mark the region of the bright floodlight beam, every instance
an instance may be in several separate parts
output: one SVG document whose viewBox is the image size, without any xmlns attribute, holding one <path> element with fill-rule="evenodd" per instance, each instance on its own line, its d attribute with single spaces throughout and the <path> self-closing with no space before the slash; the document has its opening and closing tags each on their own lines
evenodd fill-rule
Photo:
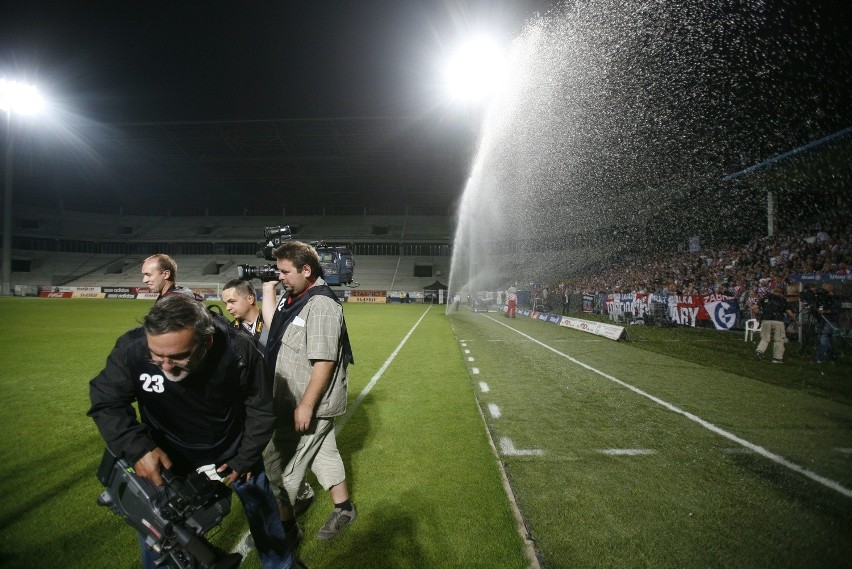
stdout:
<svg viewBox="0 0 852 569">
<path fill-rule="evenodd" d="M 36 87 L 23 83 L 0 78 L 0 110 L 5 111 L 7 115 L 6 146 L 4 188 L 4 210 L 2 256 L 2 283 L 0 283 L 0 294 L 7 296 L 12 295 L 11 278 L 12 207 L 13 183 L 13 139 L 12 114 L 32 115 L 41 112 L 44 107 L 44 101 Z"/>
<path fill-rule="evenodd" d="M 453 99 L 468 102 L 480 102 L 494 93 L 499 87 L 502 81 L 503 61 L 503 49 L 494 39 L 480 34 L 462 45 L 448 62 L 444 71 L 446 88 Z"/>
</svg>

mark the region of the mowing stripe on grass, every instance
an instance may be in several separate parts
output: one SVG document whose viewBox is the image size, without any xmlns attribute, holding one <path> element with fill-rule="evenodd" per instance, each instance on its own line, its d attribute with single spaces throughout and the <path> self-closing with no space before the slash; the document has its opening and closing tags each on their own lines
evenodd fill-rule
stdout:
<svg viewBox="0 0 852 569">
<path fill-rule="evenodd" d="M 656 454 L 656 451 L 652 449 L 599 449 L 599 453 L 612 456 L 636 456 Z"/>
<path fill-rule="evenodd" d="M 336 433 L 339 433 L 363 400 L 369 393 L 401 350 L 415 330 L 428 313 L 432 306 L 431 303 L 421 316 L 408 332 L 396 348 L 364 388 L 343 416 L 337 422 L 335 429 Z"/>
<path fill-rule="evenodd" d="M 431 303 L 393 352 L 367 384 L 347 411 L 340 419 L 335 426 L 335 434 L 339 433 L 363 400 L 372 389 L 394 359 L 431 308 Z M 250 531 L 245 534 L 231 553 L 239 553 L 245 557 L 251 549 L 247 544 L 247 541 Z"/>
<path fill-rule="evenodd" d="M 697 423 L 707 429 L 738 444 L 755 452 L 768 459 L 827 487 L 847 497 L 852 498 L 852 491 L 839 483 L 800 466 L 760 446 L 745 440 L 701 418 L 619 379 L 570 356 L 490 316 L 482 315 L 494 322 L 514 332 L 587 370 L 599 375 L 636 393 L 656 403 Z"/>
</svg>

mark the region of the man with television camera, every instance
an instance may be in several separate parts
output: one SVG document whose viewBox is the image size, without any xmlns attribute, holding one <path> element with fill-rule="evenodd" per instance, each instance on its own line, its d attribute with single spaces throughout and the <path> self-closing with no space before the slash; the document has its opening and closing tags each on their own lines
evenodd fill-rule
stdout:
<svg viewBox="0 0 852 569">
<path fill-rule="evenodd" d="M 267 380 L 263 359 L 249 337 L 213 318 L 203 303 L 184 295 L 168 295 L 156 302 L 143 320 L 143 325 L 121 336 L 107 359 L 106 366 L 90 383 L 91 408 L 87 414 L 93 419 L 112 454 L 132 465 L 136 476 L 162 487 L 164 479 L 204 471 L 233 488 L 241 500 L 264 569 L 287 569 L 301 566 L 294 558 L 278 516 L 278 510 L 263 469 L 262 452 L 272 435 L 274 424 L 271 387 Z M 146 537 L 141 534 L 143 569 L 151 569 L 168 560 L 158 559 L 156 535 Z M 138 403 L 139 421 L 133 406 L 134 402 Z"/>
</svg>

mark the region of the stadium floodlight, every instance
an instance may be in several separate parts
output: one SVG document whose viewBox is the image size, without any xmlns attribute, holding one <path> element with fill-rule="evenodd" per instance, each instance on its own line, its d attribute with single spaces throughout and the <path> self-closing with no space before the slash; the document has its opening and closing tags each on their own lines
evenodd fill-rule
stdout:
<svg viewBox="0 0 852 569">
<path fill-rule="evenodd" d="M 7 296 L 12 294 L 11 280 L 12 205 L 13 185 L 13 139 L 12 114 L 32 115 L 41 112 L 44 107 L 44 101 L 37 88 L 24 83 L 0 78 L 0 110 L 5 111 L 7 115 L 4 190 L 4 203 L 2 257 L 2 283 L 0 283 L 0 294 Z"/>
<path fill-rule="evenodd" d="M 504 51 L 495 39 L 485 35 L 477 35 L 462 44 L 446 64 L 444 70 L 445 85 L 452 99 L 468 102 L 479 102 L 491 95 L 497 90 L 502 82 L 504 66 Z"/>
<path fill-rule="evenodd" d="M 13 113 L 28 115 L 37 114 L 43 110 L 44 106 L 44 100 L 36 87 L 23 83 L 0 78 L 0 109 L 9 113 Z"/>
</svg>

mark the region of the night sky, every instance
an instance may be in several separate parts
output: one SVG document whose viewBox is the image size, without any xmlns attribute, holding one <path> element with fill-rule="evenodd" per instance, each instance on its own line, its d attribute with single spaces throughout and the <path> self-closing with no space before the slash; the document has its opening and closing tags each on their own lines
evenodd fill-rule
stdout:
<svg viewBox="0 0 852 569">
<path fill-rule="evenodd" d="M 85 117 L 110 122 L 389 116 L 418 116 L 438 104 L 436 65 L 459 39 L 478 29 L 493 29 L 505 42 L 515 35 L 529 16 L 550 6 L 550 1 L 462 1 L 364 0 L 237 2 L 43 2 L 35 1 L 6 3 L 0 23 L 0 71 L 11 77 L 22 77 L 39 84 L 52 97 Z"/>
<path fill-rule="evenodd" d="M 382 128 L 433 129 L 437 134 L 419 151 L 409 136 L 404 159 L 389 158 L 385 165 L 406 162 L 454 146 L 472 154 L 473 142 L 460 141 L 460 128 L 435 128 L 443 122 L 475 130 L 476 112 L 449 104 L 439 84 L 439 66 L 461 40 L 478 31 L 489 31 L 507 46 L 535 13 L 544 14 L 563 3 L 543 0 L 371 0 L 232 2 L 46 2 L 34 0 L 8 3 L 0 14 L 0 75 L 38 84 L 53 104 L 66 110 L 69 118 L 140 134 L 139 122 L 161 124 L 274 120 L 388 118 Z M 852 125 L 852 11 L 845 0 L 758 0 L 705 4 L 691 0 L 629 3 L 600 0 L 567 3 L 590 33 L 586 46 L 597 46 L 612 58 L 606 61 L 592 50 L 578 65 L 591 77 L 604 77 L 612 83 L 586 89 L 589 138 L 582 149 L 598 160 L 613 149 L 636 154 L 658 146 L 657 161 L 633 160 L 650 174 L 633 176 L 630 163 L 604 162 L 593 169 L 619 173 L 605 185 L 617 191 L 682 178 L 684 189 L 706 187 L 723 176 Z M 99 191 L 124 201 L 185 188 L 191 203 L 202 189 L 210 195 L 220 186 L 253 202 L 275 196 L 288 201 L 297 187 L 361 194 L 372 189 L 372 179 L 345 177 L 329 181 L 327 163 L 315 159 L 316 169 L 279 163 L 275 178 L 260 185 L 252 176 L 217 174 L 212 153 L 184 146 L 189 166 L 172 165 L 194 180 L 170 180 L 156 157 L 138 161 L 147 171 L 137 170 L 136 160 L 119 164 L 131 154 L 100 152 L 90 137 L 88 156 L 110 156 L 77 166 L 81 151 L 66 156 L 62 173 L 50 167 L 52 155 L 39 156 L 21 145 L 17 162 L 18 183 L 36 200 L 39 188 L 54 188 L 44 198 L 80 196 L 97 203 Z M 422 174 L 439 172 L 443 167 L 427 161 L 412 169 L 400 169 L 385 186 L 418 194 L 433 181 Z M 434 188 L 437 203 L 450 203 L 461 195 L 468 172 L 447 173 L 445 187 Z M 595 16 L 595 5 L 601 13 L 622 14 L 617 26 Z M 210 139 L 224 151 L 230 147 L 227 135 L 215 134 Z M 374 138 L 358 143 L 394 147 L 396 140 Z M 339 161 L 357 170 L 351 148 Z M 327 154 L 304 147 L 306 158 L 325 158 Z M 463 158 L 446 167 L 458 170 L 469 167 Z M 244 167 L 253 154 L 249 149 L 238 158 Z M 547 104 L 574 105 L 576 101 L 554 99 Z M 689 156 L 701 154 L 700 169 Z M 53 169 L 47 183 L 39 177 Z M 408 184 L 417 175 L 421 184 Z"/>
</svg>

